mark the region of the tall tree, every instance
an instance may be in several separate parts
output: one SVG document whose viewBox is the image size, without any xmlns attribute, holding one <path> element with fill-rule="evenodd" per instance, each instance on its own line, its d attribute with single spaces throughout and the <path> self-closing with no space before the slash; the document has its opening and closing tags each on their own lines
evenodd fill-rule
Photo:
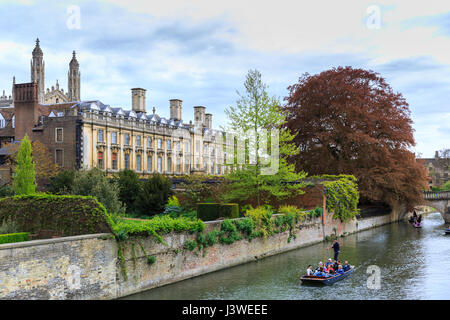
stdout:
<svg viewBox="0 0 450 320">
<path fill-rule="evenodd" d="M 287 163 L 286 157 L 296 155 L 299 151 L 292 142 L 295 136 L 281 126 L 285 123 L 285 116 L 281 110 L 279 100 L 274 96 L 270 97 L 267 91 L 267 85 L 263 83 L 261 73 L 256 70 L 249 70 L 244 84 L 245 90 L 244 94 L 237 93 L 239 97 L 235 106 L 228 107 L 225 111 L 229 121 L 229 128 L 224 130 L 228 133 L 233 131 L 239 138 L 252 137 L 245 140 L 245 152 L 244 163 L 237 166 L 226 176 L 231 182 L 228 192 L 222 197 L 226 201 L 244 201 L 255 196 L 259 205 L 262 201 L 273 197 L 281 199 L 304 192 L 300 189 L 305 186 L 301 183 L 293 184 L 289 182 L 300 180 L 306 176 L 305 172 L 296 173 L 294 165 Z M 277 146 L 278 153 L 271 149 L 272 141 L 275 137 L 270 134 L 270 130 L 276 130 L 279 141 Z M 273 160 L 278 162 L 278 168 L 271 174 L 264 174 L 263 170 L 269 166 Z M 261 129 L 268 130 L 269 134 L 265 134 Z"/>
<path fill-rule="evenodd" d="M 48 179 L 54 177 L 59 171 L 59 166 L 51 160 L 50 153 L 48 149 L 41 141 L 36 140 L 31 142 L 32 151 L 32 155 L 35 165 L 36 182 L 41 186 L 44 185 L 48 182 Z M 8 163 L 13 167 L 17 166 L 17 156 L 20 145 L 13 143 L 9 143 L 4 146 L 10 154 L 8 157 Z"/>
<path fill-rule="evenodd" d="M 33 161 L 32 154 L 32 149 L 30 141 L 27 135 L 25 135 L 21 142 L 16 158 L 17 164 L 15 172 L 13 176 L 13 190 L 16 195 L 26 195 L 35 193 L 36 189 L 35 176 L 35 165 Z"/>
<path fill-rule="evenodd" d="M 347 67 L 339 67 L 314 75 L 304 74 L 295 85 L 289 87 L 290 93 L 286 99 L 287 103 L 284 109 L 287 113 L 286 128 L 297 134 L 294 140 L 300 150 L 299 154 L 291 158 L 298 170 L 305 170 L 312 174 L 352 174 L 357 177 L 362 201 L 383 201 L 391 205 L 399 201 L 406 204 L 409 208 L 421 202 L 423 190 L 426 186 L 426 172 L 422 165 L 416 162 L 414 154 L 408 149 L 415 145 L 409 107 L 401 93 L 395 93 L 382 77 L 372 71 Z"/>
</svg>

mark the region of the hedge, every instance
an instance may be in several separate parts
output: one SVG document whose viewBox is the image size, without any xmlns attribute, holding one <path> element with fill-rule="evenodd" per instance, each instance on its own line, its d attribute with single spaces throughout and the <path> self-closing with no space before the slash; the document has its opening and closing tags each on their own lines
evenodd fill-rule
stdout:
<svg viewBox="0 0 450 320">
<path fill-rule="evenodd" d="M 203 221 L 207 221 L 216 220 L 219 218 L 239 218 L 239 208 L 238 204 L 234 203 L 221 204 L 219 203 L 197 203 L 197 217 Z"/>
<path fill-rule="evenodd" d="M 18 229 L 25 232 L 38 233 L 42 230 L 51 230 L 63 236 L 71 236 L 96 233 L 112 233 L 111 226 L 112 222 L 103 205 L 97 201 L 94 197 L 89 196 L 67 195 L 35 194 L 33 195 L 19 195 L 0 199 L 0 224 L 6 219 L 10 218 L 17 223 Z"/>
<path fill-rule="evenodd" d="M 0 234 L 0 244 L 13 243 L 18 242 L 29 241 L 29 233 L 27 232 L 22 232 L 20 233 L 4 234 Z"/>
</svg>

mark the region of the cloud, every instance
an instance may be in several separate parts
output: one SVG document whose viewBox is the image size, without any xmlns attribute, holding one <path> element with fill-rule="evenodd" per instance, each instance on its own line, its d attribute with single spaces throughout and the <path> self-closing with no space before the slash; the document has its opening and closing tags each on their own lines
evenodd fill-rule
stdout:
<svg viewBox="0 0 450 320">
<path fill-rule="evenodd" d="M 147 89 L 147 111 L 155 105 L 160 116 L 169 116 L 169 99 L 178 98 L 183 100 L 183 115 L 186 121 L 193 118 L 193 105 L 205 105 L 213 115 L 214 125 L 224 124 L 224 109 L 236 102 L 236 89 L 242 92 L 246 71 L 256 68 L 260 70 L 271 94 L 283 98 L 288 94 L 287 87 L 297 82 L 299 77 L 306 72 L 313 74 L 338 66 L 372 69 L 384 77 L 394 90 L 402 93 L 410 105 L 416 131 L 417 149 L 425 155 L 433 156 L 435 150 L 448 146 L 448 110 L 450 98 L 450 30 L 449 25 L 450 3 L 431 0 L 425 3 L 384 1 L 308 2 L 280 0 L 276 2 L 231 0 L 224 2 L 174 0 L 170 2 L 133 0 L 65 1 L 7 1 L 0 4 L 0 10 L 8 13 L 8 19 L 0 19 L 0 30 L 4 31 L 0 40 L 0 67 L 4 76 L 0 80 L 0 88 L 10 92 L 12 75 L 16 75 L 19 82 L 29 81 L 29 65 L 35 38 L 40 37 L 46 65 L 46 87 L 51 86 L 58 79 L 61 86 L 67 87 L 67 72 L 72 50 L 76 50 L 82 77 L 82 99 L 98 99 L 107 104 L 129 108 L 131 104 L 130 88 L 142 87 Z M 367 29 L 367 8 L 371 5 L 379 6 L 382 20 L 380 29 Z M 81 29 L 69 29 L 66 24 L 68 17 L 67 8 L 74 4 L 80 7 Z"/>
</svg>

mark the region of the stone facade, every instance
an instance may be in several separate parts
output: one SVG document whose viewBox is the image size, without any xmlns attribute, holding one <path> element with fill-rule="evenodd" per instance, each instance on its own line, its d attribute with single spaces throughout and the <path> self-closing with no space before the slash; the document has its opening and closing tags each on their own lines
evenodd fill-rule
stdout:
<svg viewBox="0 0 450 320">
<path fill-rule="evenodd" d="M 114 108 L 97 100 L 80 101 L 80 78 L 79 65 L 74 52 L 69 67 L 68 79 L 69 91 L 65 94 L 57 82 L 55 87 L 44 92 L 45 65 L 38 38 L 32 55 L 31 68 L 31 83 L 13 84 L 12 104 L 8 104 L 8 112 L 13 113 L 9 119 L 3 118 L 0 107 L 0 143 L 21 140 L 26 133 L 32 139 L 38 139 L 47 146 L 54 162 L 64 169 L 76 169 L 97 167 L 110 173 L 126 169 L 132 169 L 144 176 L 156 172 L 172 175 L 177 174 L 181 175 L 194 173 L 220 175 L 225 173 L 224 163 L 226 158 L 222 132 L 212 129 L 212 114 L 205 114 L 205 106 L 194 106 L 196 121 L 185 123 L 182 118 L 182 99 L 169 99 L 170 119 L 158 116 L 154 107 L 152 115 L 146 113 L 146 90 L 142 88 L 131 88 L 131 110 L 120 108 Z"/>
<path fill-rule="evenodd" d="M 429 178 L 429 188 L 436 187 L 440 188 L 448 181 L 450 181 L 450 158 L 445 158 L 440 156 L 437 150 L 434 158 L 421 158 L 416 160 L 420 161 L 424 165 L 427 170 Z"/>
</svg>

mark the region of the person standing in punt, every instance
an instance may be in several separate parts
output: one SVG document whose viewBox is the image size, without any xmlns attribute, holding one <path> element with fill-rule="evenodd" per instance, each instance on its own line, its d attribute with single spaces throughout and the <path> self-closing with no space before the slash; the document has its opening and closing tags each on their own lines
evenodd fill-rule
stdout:
<svg viewBox="0 0 450 320">
<path fill-rule="evenodd" d="M 340 245 L 338 241 L 336 240 L 338 239 L 334 239 L 333 244 L 331 247 L 327 248 L 328 251 L 329 249 L 333 248 L 334 252 L 334 261 L 338 261 L 338 257 L 340 250 Z"/>
</svg>

